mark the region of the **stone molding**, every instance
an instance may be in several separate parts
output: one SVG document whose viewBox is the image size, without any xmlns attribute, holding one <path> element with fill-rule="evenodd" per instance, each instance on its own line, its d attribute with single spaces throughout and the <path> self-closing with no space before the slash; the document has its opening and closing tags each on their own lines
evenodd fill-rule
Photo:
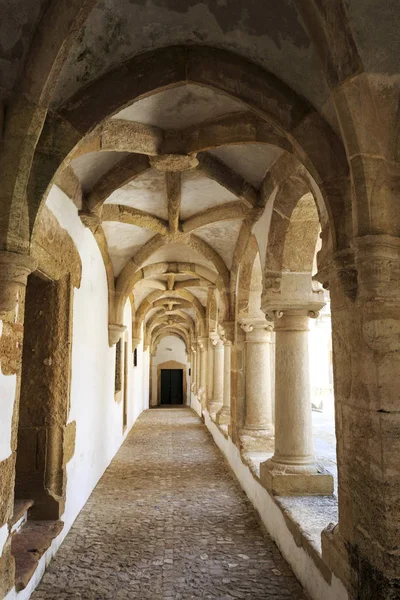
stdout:
<svg viewBox="0 0 400 600">
<path fill-rule="evenodd" d="M 126 327 L 125 325 L 113 324 L 109 324 L 108 328 L 109 338 L 109 343 L 110 347 L 118 343 L 118 342 L 122 337 L 127 328 Z"/>
</svg>

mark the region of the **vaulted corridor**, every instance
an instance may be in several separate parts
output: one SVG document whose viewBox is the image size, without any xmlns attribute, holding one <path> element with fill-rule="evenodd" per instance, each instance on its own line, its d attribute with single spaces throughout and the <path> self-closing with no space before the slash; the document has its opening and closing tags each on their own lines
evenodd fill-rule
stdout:
<svg viewBox="0 0 400 600">
<path fill-rule="evenodd" d="M 39 600 L 80 598 L 90 600 L 129 598 L 156 600 L 202 598 L 206 599 L 301 600 L 306 598 L 301 587 L 274 544 L 260 524 L 253 508 L 199 418 L 187 408 L 177 409 L 153 409 L 142 414 L 83 509 L 32 598 Z"/>
</svg>

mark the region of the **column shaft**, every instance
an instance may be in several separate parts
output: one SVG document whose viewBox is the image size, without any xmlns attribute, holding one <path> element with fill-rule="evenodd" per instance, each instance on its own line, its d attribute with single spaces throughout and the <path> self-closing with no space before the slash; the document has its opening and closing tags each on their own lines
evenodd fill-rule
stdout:
<svg viewBox="0 0 400 600">
<path fill-rule="evenodd" d="M 203 411 L 206 407 L 206 398 L 207 376 L 207 340 L 203 340 L 200 346 L 200 400 L 202 404 Z"/>
<path fill-rule="evenodd" d="M 222 340 L 218 339 L 215 343 L 214 348 L 214 362 L 213 385 L 213 396 L 210 408 L 210 413 L 215 415 L 221 407 L 223 403 L 224 372 L 224 348 Z"/>
<path fill-rule="evenodd" d="M 275 391 L 276 395 L 275 412 L 275 455 L 260 466 L 261 480 L 266 487 L 277 494 L 333 494 L 333 477 L 316 464 L 313 453 L 310 388 L 308 354 L 308 310 L 286 310 L 275 320 L 276 342 L 276 374 Z"/>
<path fill-rule="evenodd" d="M 245 406 L 245 424 L 241 434 L 241 442 L 244 450 L 263 451 L 272 450 L 272 441 L 274 433 L 272 418 L 272 406 L 270 358 L 270 331 L 271 327 L 265 319 L 254 319 L 242 322 L 242 327 L 246 332 L 245 355 L 245 389 L 246 393 Z"/>
<path fill-rule="evenodd" d="M 231 354 L 232 344 L 228 339 L 224 343 L 224 374 L 223 397 L 223 406 L 218 412 L 216 416 L 217 423 L 224 425 L 228 425 L 230 422 L 231 400 Z"/>
</svg>

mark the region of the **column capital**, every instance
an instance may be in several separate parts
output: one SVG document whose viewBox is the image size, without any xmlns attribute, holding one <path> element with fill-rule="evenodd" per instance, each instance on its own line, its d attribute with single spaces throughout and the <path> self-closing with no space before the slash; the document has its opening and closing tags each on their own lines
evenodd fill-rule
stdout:
<svg viewBox="0 0 400 600">
<path fill-rule="evenodd" d="M 112 346 L 118 343 L 126 329 L 126 325 L 116 324 L 109 324 L 108 326 L 109 340 L 109 345 Z"/>
<path fill-rule="evenodd" d="M 198 345 L 201 352 L 204 352 L 207 348 L 207 346 L 208 338 L 204 337 L 202 337 L 198 339 Z"/>
<path fill-rule="evenodd" d="M 221 338 L 217 332 L 215 331 L 211 332 L 210 333 L 209 338 L 211 342 L 211 343 L 214 347 L 218 346 L 219 347 L 223 346 L 223 342 Z"/>
<path fill-rule="evenodd" d="M 221 335 L 223 340 L 230 340 L 232 343 L 234 339 L 235 327 L 235 323 L 233 322 L 223 322 L 222 325 L 221 331 Z"/>
<path fill-rule="evenodd" d="M 267 319 L 259 318 L 252 318 L 250 317 L 241 319 L 239 323 L 241 328 L 246 334 L 246 342 L 263 342 L 268 341 L 269 335 L 273 328 L 272 324 Z"/>
<path fill-rule="evenodd" d="M 19 289 L 26 286 L 28 275 L 36 269 L 38 263 L 31 256 L 7 251 L 0 251 L 0 318 L 10 311 L 14 309 L 16 304 Z"/>
<path fill-rule="evenodd" d="M 265 311 L 267 321 L 274 325 L 274 329 L 282 318 L 290 316 L 294 318 L 299 317 L 318 318 L 321 309 L 325 306 L 326 302 L 324 301 L 317 301 L 313 302 L 305 303 L 302 305 L 294 305 L 283 303 L 279 305 L 272 305 L 263 307 L 264 313 Z"/>
<path fill-rule="evenodd" d="M 309 319 L 312 318 L 316 319 L 319 315 L 319 310 L 316 310 L 317 307 L 308 307 L 310 308 L 297 309 L 299 308 L 293 309 L 288 308 L 281 310 L 277 310 L 270 313 L 267 316 L 273 325 L 275 331 L 308 331 L 309 327 Z"/>
</svg>

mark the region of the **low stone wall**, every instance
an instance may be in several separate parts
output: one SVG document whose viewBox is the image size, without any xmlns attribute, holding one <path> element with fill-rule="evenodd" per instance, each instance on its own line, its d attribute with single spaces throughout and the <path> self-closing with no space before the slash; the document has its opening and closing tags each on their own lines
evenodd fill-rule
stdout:
<svg viewBox="0 0 400 600">
<path fill-rule="evenodd" d="M 320 553 L 312 544 L 305 531 L 301 529 L 298 523 L 279 505 L 279 501 L 269 494 L 254 473 L 244 461 L 237 446 L 230 439 L 214 422 L 207 411 L 203 411 L 203 415 L 205 423 L 219 449 L 223 453 L 249 499 L 259 514 L 261 519 L 267 530 L 292 568 L 297 577 L 312 600 L 352 600 L 341 581 L 331 572 L 322 560 Z"/>
</svg>

